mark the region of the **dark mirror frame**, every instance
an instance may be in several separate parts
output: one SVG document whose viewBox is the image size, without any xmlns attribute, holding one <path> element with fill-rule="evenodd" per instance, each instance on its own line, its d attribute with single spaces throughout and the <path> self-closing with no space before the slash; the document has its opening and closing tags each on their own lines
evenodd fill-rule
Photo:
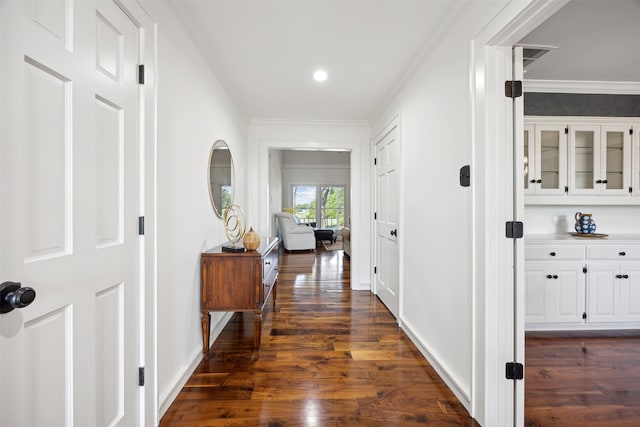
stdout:
<svg viewBox="0 0 640 427">
<path fill-rule="evenodd" d="M 209 195 L 211 204 L 216 215 L 220 218 L 222 218 L 224 210 L 233 204 L 234 194 L 234 170 L 233 159 L 229 148 L 226 142 L 222 140 L 218 140 L 213 143 L 210 151 L 208 165 L 208 174 L 207 172 Z"/>
</svg>

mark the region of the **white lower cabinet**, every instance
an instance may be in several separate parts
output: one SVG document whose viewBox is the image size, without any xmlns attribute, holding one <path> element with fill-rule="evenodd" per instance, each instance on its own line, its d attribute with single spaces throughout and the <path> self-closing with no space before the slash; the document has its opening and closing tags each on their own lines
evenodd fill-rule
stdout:
<svg viewBox="0 0 640 427">
<path fill-rule="evenodd" d="M 588 315 L 587 319 L 589 323 L 626 322 L 640 321 L 640 263 L 597 263 L 590 263 L 588 277 L 589 288 L 588 293 Z"/>
<path fill-rule="evenodd" d="M 584 322 L 583 318 L 585 303 L 585 276 L 582 263 L 558 262 L 530 262 L 526 264 L 525 273 L 526 292 L 525 297 L 525 322 L 530 323 L 551 324 L 570 323 L 579 324 Z"/>
<path fill-rule="evenodd" d="M 525 321 L 527 330 L 567 330 L 629 328 L 640 328 L 640 247 L 639 243 L 620 245 L 611 240 L 609 244 L 591 245 L 561 245 L 549 244 L 525 245 Z"/>
</svg>

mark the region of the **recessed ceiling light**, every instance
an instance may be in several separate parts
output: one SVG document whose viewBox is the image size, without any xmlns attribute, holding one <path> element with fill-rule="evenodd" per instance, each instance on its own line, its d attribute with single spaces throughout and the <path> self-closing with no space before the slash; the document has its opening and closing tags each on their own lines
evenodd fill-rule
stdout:
<svg viewBox="0 0 640 427">
<path fill-rule="evenodd" d="M 313 75 L 314 80 L 320 82 L 327 80 L 328 76 L 327 72 L 323 70 L 317 70 Z"/>
</svg>

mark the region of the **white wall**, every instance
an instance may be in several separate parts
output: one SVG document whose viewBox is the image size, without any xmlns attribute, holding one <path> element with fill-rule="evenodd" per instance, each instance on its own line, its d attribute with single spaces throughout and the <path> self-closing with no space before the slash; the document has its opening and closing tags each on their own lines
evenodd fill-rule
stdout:
<svg viewBox="0 0 640 427">
<path fill-rule="evenodd" d="M 266 235 L 276 236 L 276 224 L 275 213 L 282 211 L 283 205 L 283 180 L 282 175 L 283 155 L 281 150 L 269 150 L 269 218 L 271 218 L 270 226 L 270 230 L 262 230 L 262 233 Z"/>
<path fill-rule="evenodd" d="M 372 134 L 376 135 L 394 115 L 401 112 L 402 158 L 402 178 L 401 183 L 403 204 L 400 208 L 401 244 L 401 323 L 466 407 L 471 408 L 473 378 L 474 286 L 482 288 L 484 283 L 474 283 L 474 256 L 472 187 L 464 188 L 459 185 L 458 175 L 460 167 L 471 163 L 473 130 L 471 112 L 473 101 L 471 85 L 472 41 L 507 2 L 503 1 L 485 1 L 465 4 L 450 21 L 443 23 L 443 35 L 430 47 L 424 61 L 404 88 L 373 122 Z"/>
<path fill-rule="evenodd" d="M 575 212 L 591 213 L 596 224 L 598 233 L 613 234 L 619 234 L 640 233 L 640 206 L 632 206 L 580 205 L 572 206 L 561 205 L 557 206 L 525 206 L 525 234 L 541 234 L 574 232 Z"/>
<path fill-rule="evenodd" d="M 236 178 L 235 202 L 246 207 L 246 186 L 247 122 L 239 113 L 235 105 L 194 46 L 193 42 L 178 23 L 175 12 L 164 2 L 148 1 L 144 5 L 158 24 L 158 76 L 157 209 L 157 354 L 158 388 L 160 412 L 164 411 L 202 356 L 200 312 L 200 280 L 199 257 L 201 251 L 224 242 L 226 238 L 221 220 L 216 217 L 210 204 L 207 185 L 208 179 L 208 157 L 212 144 L 219 139 L 226 141 L 233 155 Z M 212 313 L 213 330 L 220 326 L 223 313 Z"/>
<path fill-rule="evenodd" d="M 258 225 L 258 232 L 263 233 L 270 232 L 270 226 L 273 222 L 269 199 L 269 150 L 286 150 L 303 148 L 316 150 L 331 149 L 344 149 L 350 151 L 351 187 L 352 254 L 351 261 L 351 289 L 370 289 L 371 283 L 371 181 L 370 128 L 368 122 L 314 121 L 253 120 L 249 128 L 249 143 L 248 184 L 250 199 L 248 203 L 250 222 Z"/>
</svg>

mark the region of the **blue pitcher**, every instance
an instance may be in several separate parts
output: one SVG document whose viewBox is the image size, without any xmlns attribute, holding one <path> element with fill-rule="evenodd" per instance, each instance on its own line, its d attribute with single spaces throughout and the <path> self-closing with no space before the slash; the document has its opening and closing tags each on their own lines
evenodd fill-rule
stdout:
<svg viewBox="0 0 640 427">
<path fill-rule="evenodd" d="M 594 220 L 592 218 L 592 214 L 586 213 L 576 212 L 575 217 L 575 229 L 577 233 L 582 234 L 590 234 L 595 233 L 596 229 L 596 225 Z"/>
</svg>

